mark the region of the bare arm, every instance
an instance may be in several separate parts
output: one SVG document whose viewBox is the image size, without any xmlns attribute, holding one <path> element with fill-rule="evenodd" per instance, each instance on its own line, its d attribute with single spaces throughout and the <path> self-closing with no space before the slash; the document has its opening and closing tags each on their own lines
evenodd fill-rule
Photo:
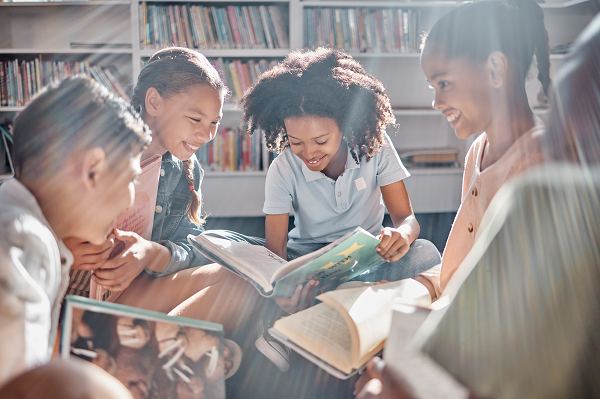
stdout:
<svg viewBox="0 0 600 399">
<path fill-rule="evenodd" d="M 382 196 L 395 228 L 384 228 L 380 237 L 382 241 L 377 248 L 382 258 L 394 263 L 407 253 L 410 246 L 418 236 L 420 232 L 420 227 L 414 215 L 404 183 L 399 181 L 394 183 L 381 187 Z"/>
<path fill-rule="evenodd" d="M 289 213 L 284 214 L 266 215 L 265 222 L 265 233 L 266 247 L 271 251 L 284 259 L 287 259 L 287 245 L 288 233 Z"/>
</svg>

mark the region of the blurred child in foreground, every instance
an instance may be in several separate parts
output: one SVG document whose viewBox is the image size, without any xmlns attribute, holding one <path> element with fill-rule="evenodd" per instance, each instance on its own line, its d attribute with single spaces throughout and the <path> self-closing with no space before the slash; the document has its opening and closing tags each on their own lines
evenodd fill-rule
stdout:
<svg viewBox="0 0 600 399">
<path fill-rule="evenodd" d="M 501 189 L 482 222 L 482 232 L 475 246 L 449 285 L 447 292 L 453 299 L 447 310 L 428 319 L 414 342 L 479 397 L 585 398 L 600 397 L 600 338 L 599 333 L 600 308 L 600 158 L 600 17 L 596 17 L 578 38 L 572 54 L 558 74 L 551 98 L 551 106 L 545 150 L 554 163 L 534 171 Z M 374 360 L 357 385 L 358 398 L 413 398 L 409 381 L 403 382 L 383 361 Z"/>
<path fill-rule="evenodd" d="M 16 119 L 14 151 L 15 178 L 0 185 L 0 309 L 0 385 L 7 384 L 0 391 L 0 397 L 59 397 L 63 398 L 130 397 L 125 388 L 108 374 L 93 365 L 54 361 L 48 364 L 56 338 L 60 307 L 69 280 L 68 273 L 74 258 L 61 240 L 74 234 L 96 244 L 103 242 L 118 215 L 132 205 L 134 193 L 134 181 L 140 172 L 140 154 L 150 141 L 149 129 L 128 104 L 115 98 L 103 87 L 87 78 L 70 78 L 40 94 Z"/>
</svg>

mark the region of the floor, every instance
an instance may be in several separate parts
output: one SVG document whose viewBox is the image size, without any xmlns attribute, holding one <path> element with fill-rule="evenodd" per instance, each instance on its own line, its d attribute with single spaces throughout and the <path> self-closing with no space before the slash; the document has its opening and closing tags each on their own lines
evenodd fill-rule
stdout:
<svg viewBox="0 0 600 399">
<path fill-rule="evenodd" d="M 430 240 L 442 253 L 456 213 L 449 213 L 430 213 L 416 214 L 421 230 L 419 238 Z M 208 217 L 206 225 L 206 229 L 222 229 L 235 231 L 247 235 L 259 237 L 264 237 L 265 232 L 264 221 L 264 217 L 216 218 L 218 217 Z M 384 226 L 392 226 L 391 221 L 388 214 L 384 219 Z M 293 226 L 293 216 L 290 216 L 290 230 Z"/>
</svg>

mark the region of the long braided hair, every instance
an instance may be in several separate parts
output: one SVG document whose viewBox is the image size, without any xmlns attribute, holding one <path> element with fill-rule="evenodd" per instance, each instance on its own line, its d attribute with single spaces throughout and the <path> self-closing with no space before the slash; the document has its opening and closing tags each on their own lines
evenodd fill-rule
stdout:
<svg viewBox="0 0 600 399">
<path fill-rule="evenodd" d="M 185 91 L 191 86 L 199 84 L 209 86 L 220 91 L 224 97 L 228 90 L 216 69 L 210 63 L 205 56 L 196 51 L 185 48 L 175 47 L 170 47 L 158 51 L 151 57 L 141 72 L 133 92 L 131 103 L 142 116 L 145 112 L 144 108 L 146 93 L 149 88 L 154 87 L 162 97 L 167 98 Z M 201 201 L 200 196 L 196 190 L 191 190 L 192 198 L 187 210 L 187 215 L 192 222 L 201 226 L 205 222 L 200 215 Z M 184 162 L 184 174 L 190 186 L 194 187 L 194 163 L 191 159 Z"/>
</svg>

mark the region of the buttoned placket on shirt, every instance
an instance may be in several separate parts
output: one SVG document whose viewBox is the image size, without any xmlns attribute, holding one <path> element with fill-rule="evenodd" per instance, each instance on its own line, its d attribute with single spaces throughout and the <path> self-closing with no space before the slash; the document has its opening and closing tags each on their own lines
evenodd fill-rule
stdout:
<svg viewBox="0 0 600 399">
<path fill-rule="evenodd" d="M 352 180 L 352 174 L 347 172 L 352 169 L 360 168 L 360 164 L 356 163 L 349 150 L 348 151 L 347 159 L 344 172 L 335 180 L 327 176 L 323 172 L 317 171 L 311 171 L 303 161 L 302 166 L 302 170 L 307 182 L 308 182 L 320 179 L 325 179 L 331 182 L 332 187 L 334 188 L 333 193 L 336 204 L 336 210 L 345 210 L 349 205 L 349 196 L 353 181 Z"/>
</svg>

